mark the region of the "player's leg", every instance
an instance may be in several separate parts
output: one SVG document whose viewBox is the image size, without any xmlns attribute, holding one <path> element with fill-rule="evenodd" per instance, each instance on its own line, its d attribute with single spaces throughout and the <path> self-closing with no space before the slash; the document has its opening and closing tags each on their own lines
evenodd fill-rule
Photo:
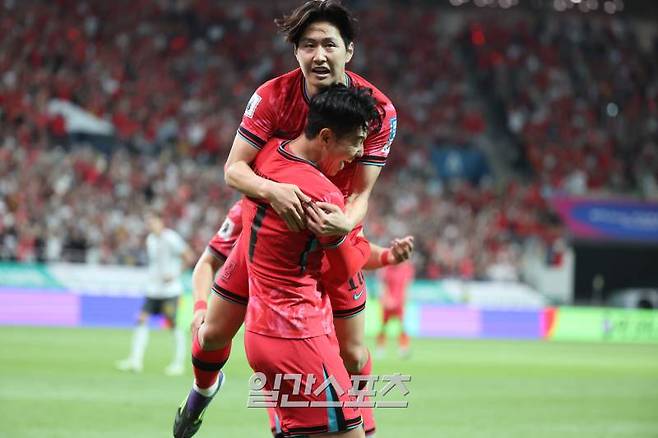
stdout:
<svg viewBox="0 0 658 438">
<path fill-rule="evenodd" d="M 365 305 L 367 294 L 364 275 L 360 272 L 341 287 L 327 289 L 333 312 L 336 335 L 340 349 L 340 356 L 350 376 L 366 376 L 372 373 L 372 361 L 370 353 L 365 344 Z M 361 408 L 366 436 L 374 436 L 376 426 L 372 408 Z"/>
<path fill-rule="evenodd" d="M 357 428 L 345 432 L 339 433 L 332 433 L 320 435 L 323 437 L 329 437 L 352 438 L 365 438 L 365 434 L 363 428 Z"/>
<path fill-rule="evenodd" d="M 244 321 L 248 299 L 248 279 L 243 255 L 236 246 L 219 272 L 208 300 L 208 307 L 205 319 L 193 337 L 192 344 L 192 360 L 194 376 L 194 383 L 184 403 L 179 407 L 174 424 L 174 437 L 189 437 L 196 433 L 202 422 L 203 413 L 223 384 L 224 376 L 221 370 L 229 358 L 232 340 Z"/>
<path fill-rule="evenodd" d="M 184 372 L 184 364 L 186 348 L 185 335 L 182 329 L 177 324 L 177 315 L 178 305 L 180 297 L 177 296 L 166 300 L 163 304 L 162 311 L 163 316 L 165 317 L 173 335 L 174 347 L 174 353 L 171 363 L 166 367 L 165 372 L 168 375 L 173 376 L 182 375 Z"/>
<path fill-rule="evenodd" d="M 349 318 L 344 318 L 334 317 L 334 323 L 335 329 L 340 349 L 340 355 L 351 379 L 355 376 L 369 376 L 372 372 L 372 359 L 369 350 L 365 345 L 365 311 L 359 313 Z M 361 408 L 366 436 L 370 437 L 374 436 L 376 425 L 372 408 Z M 358 389 L 364 389 L 363 386 Z"/>
<path fill-rule="evenodd" d="M 410 338 L 407 333 L 404 326 L 404 307 L 400 307 L 396 312 L 396 316 L 399 318 L 400 324 L 400 333 L 398 341 L 399 349 L 399 354 L 401 358 L 408 358 L 410 355 Z"/>
<path fill-rule="evenodd" d="M 390 318 L 390 314 L 386 308 L 382 307 L 381 320 L 381 327 L 379 332 L 377 336 L 377 350 L 376 354 L 377 358 L 381 358 L 385 355 L 386 343 L 386 329 L 388 322 Z"/>
<path fill-rule="evenodd" d="M 159 312 L 161 304 L 161 300 L 150 298 L 145 298 L 142 308 L 138 316 L 131 343 L 131 349 L 129 357 L 116 363 L 117 368 L 122 371 L 142 372 L 143 368 L 143 363 L 145 351 L 148 344 L 149 333 L 148 322 L 152 314 Z"/>
</svg>

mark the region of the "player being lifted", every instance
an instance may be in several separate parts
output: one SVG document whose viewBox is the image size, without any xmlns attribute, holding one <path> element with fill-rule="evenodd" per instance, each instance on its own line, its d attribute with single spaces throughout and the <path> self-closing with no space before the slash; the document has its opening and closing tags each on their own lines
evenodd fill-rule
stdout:
<svg viewBox="0 0 658 438">
<path fill-rule="evenodd" d="M 265 374 L 265 390 L 279 390 L 272 386 L 276 375 L 301 375 L 301 387 L 311 390 L 294 392 L 295 381 L 283 379 L 277 399 L 299 402 L 343 402 L 356 399 L 341 390 L 351 388 L 350 379 L 340 357 L 330 318 L 325 311 L 330 306 L 319 284 L 322 270 L 331 272 L 333 284 L 341 284 L 361 270 L 369 255 L 369 243 L 354 232 L 342 237 L 316 235 L 309 230 L 290 231 L 268 202 L 248 197 L 243 202 L 243 233 L 234 252 L 247 263 L 249 278 L 249 302 L 247 307 L 245 345 L 248 361 L 255 372 Z M 363 143 L 368 132 L 377 132 L 381 125 L 381 118 L 370 90 L 334 84 L 313 97 L 309 104 L 308 121 L 303 135 L 291 141 L 271 139 L 256 159 L 253 168 L 257 174 L 270 180 L 294 184 L 311 198 L 309 215 L 319 214 L 321 209 L 314 203 L 331 204 L 342 210 L 344 202 L 342 193 L 325 175 L 334 176 L 347 164 L 363 155 Z M 359 409 L 347 407 L 290 407 L 278 402 L 276 409 L 283 436 L 318 435 L 356 437 L 365 437 Z M 335 378 L 340 388 L 328 387 L 326 391 L 317 391 L 328 377 Z M 352 298 L 350 291 L 343 289 L 343 293 Z"/>
<path fill-rule="evenodd" d="M 226 178 L 228 183 L 248 196 L 268 201 L 273 209 L 294 232 L 305 227 L 319 235 L 330 236 L 345 235 L 355 228 L 359 229 L 366 212 L 369 195 L 384 164 L 396 132 L 396 112 L 389 99 L 360 76 L 344 70 L 354 51 L 354 18 L 337 0 L 307 2 L 276 23 L 293 46 L 300 68 L 267 82 L 257 89 L 248 104 L 226 164 Z M 262 147 L 274 135 L 293 139 L 302 132 L 311 96 L 334 83 L 372 88 L 374 97 L 385 110 L 382 129 L 378 134 L 369 134 L 364 143 L 364 155 L 348 165 L 332 179 L 347 199 L 344 213 L 333 204 L 319 204 L 322 210 L 310 217 L 301 205 L 310 199 L 294 184 L 275 182 L 256 176 L 250 166 Z M 198 424 L 203 411 L 222 382 L 221 368 L 229 357 L 231 341 L 244 319 L 248 297 L 246 273 L 243 286 L 236 287 L 236 262 L 229 257 L 218 278 L 218 283 L 206 306 L 205 295 L 196 295 L 194 324 L 201 324 L 193 340 L 193 359 L 195 382 L 186 402 L 177 413 L 176 427 L 188 429 L 188 423 Z M 359 272 L 353 279 L 333 291 L 328 289 L 334 314 L 334 324 L 340 347 L 340 353 L 349 374 L 370 374 L 371 364 L 370 355 L 363 342 L 365 294 L 362 276 Z M 412 238 L 405 238 L 394 252 L 379 247 L 369 262 L 369 267 L 376 267 L 408 258 L 413 246 Z M 370 434 L 375 430 L 371 411 L 364 413 L 366 431 Z M 227 272 L 232 273 L 232 287 L 223 283 Z M 202 271 L 206 280 L 212 269 L 207 266 Z M 343 288 L 351 292 L 349 296 L 339 292 Z"/>
</svg>

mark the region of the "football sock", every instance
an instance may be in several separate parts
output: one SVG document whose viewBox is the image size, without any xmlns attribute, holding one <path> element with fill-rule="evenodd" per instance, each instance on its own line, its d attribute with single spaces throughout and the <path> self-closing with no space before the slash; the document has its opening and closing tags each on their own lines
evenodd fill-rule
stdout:
<svg viewBox="0 0 658 438">
<path fill-rule="evenodd" d="M 174 356 L 172 362 L 173 365 L 182 366 L 185 359 L 185 335 L 182 329 L 178 328 L 173 329 L 174 341 Z"/>
<path fill-rule="evenodd" d="M 217 390 L 220 384 L 219 378 L 221 369 L 227 361 L 229 357 L 231 348 L 231 344 L 224 348 L 216 350 L 206 351 L 203 350 L 198 340 L 198 334 L 195 334 L 192 344 L 192 360 L 195 379 L 193 386 L 187 398 L 186 407 L 190 415 L 194 418 L 198 417 L 209 404 Z"/>
<path fill-rule="evenodd" d="M 208 351 L 203 350 L 198 340 L 198 334 L 195 334 L 192 344 L 192 356 L 193 370 L 195 378 L 195 383 L 198 388 L 206 389 L 212 386 L 217 380 L 220 371 L 229 358 L 231 348 L 231 344 L 221 349 Z"/>
<path fill-rule="evenodd" d="M 131 353 L 130 357 L 132 361 L 138 364 L 142 364 L 143 362 L 144 355 L 148 342 L 149 334 L 149 330 L 147 324 L 143 324 L 137 326 L 134 332 Z"/>
<path fill-rule="evenodd" d="M 401 332 L 399 339 L 399 344 L 400 348 L 405 349 L 409 347 L 410 341 L 409 336 L 408 336 L 405 331 Z"/>
</svg>

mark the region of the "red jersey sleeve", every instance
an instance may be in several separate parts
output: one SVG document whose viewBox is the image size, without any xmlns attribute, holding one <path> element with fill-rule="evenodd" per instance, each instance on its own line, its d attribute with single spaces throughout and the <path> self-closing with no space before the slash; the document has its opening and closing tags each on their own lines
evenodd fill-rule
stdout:
<svg viewBox="0 0 658 438">
<path fill-rule="evenodd" d="M 397 132 L 397 114 L 394 106 L 389 102 L 383 105 L 384 113 L 381 128 L 379 132 L 368 135 L 364 143 L 364 155 L 357 160 L 361 164 L 378 166 L 383 167 L 385 164 Z"/>
<path fill-rule="evenodd" d="M 278 124 L 276 107 L 277 101 L 277 95 L 275 82 L 268 81 L 257 89 L 249 100 L 242 118 L 238 133 L 242 138 L 258 150 L 260 150 L 273 135 Z"/>
<path fill-rule="evenodd" d="M 369 242 L 362 236 L 360 236 L 354 231 L 333 245 L 323 247 L 329 264 L 323 266 L 322 278 L 335 285 L 345 283 L 358 272 L 362 269 L 369 257 L 371 252 Z"/>
<path fill-rule="evenodd" d="M 207 246 L 208 250 L 217 258 L 223 261 L 227 258 L 242 230 L 242 222 L 241 218 L 242 204 L 242 199 L 233 205 L 229 211 L 222 225 L 217 232 L 209 242 Z"/>
</svg>

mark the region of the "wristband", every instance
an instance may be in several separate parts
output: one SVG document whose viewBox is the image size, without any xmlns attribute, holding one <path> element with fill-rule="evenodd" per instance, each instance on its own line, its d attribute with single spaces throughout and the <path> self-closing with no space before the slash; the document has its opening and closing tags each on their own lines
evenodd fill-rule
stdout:
<svg viewBox="0 0 658 438">
<path fill-rule="evenodd" d="M 387 266 L 391 264 L 388 257 L 390 253 L 390 249 L 386 249 L 381 253 L 380 258 L 380 262 L 382 266 Z"/>
<path fill-rule="evenodd" d="M 195 312 L 199 310 L 206 310 L 207 308 L 207 302 L 204 300 L 197 300 L 194 305 L 194 312 Z"/>
</svg>

